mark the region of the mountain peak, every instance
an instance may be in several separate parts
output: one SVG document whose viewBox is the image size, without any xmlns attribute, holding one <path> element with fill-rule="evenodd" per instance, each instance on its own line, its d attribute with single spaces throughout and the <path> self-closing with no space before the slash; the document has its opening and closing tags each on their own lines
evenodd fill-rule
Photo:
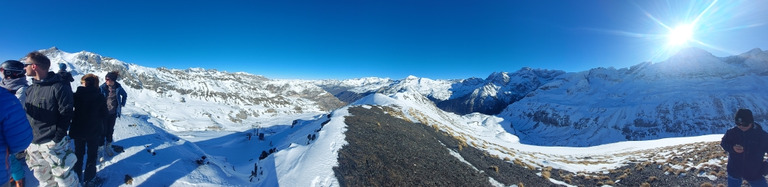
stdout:
<svg viewBox="0 0 768 187">
<path fill-rule="evenodd" d="M 47 49 L 42 50 L 38 51 L 44 54 L 52 54 L 58 52 L 63 52 L 55 46 L 52 47 Z"/>
<path fill-rule="evenodd" d="M 761 48 L 755 48 L 742 54 L 743 55 L 752 55 L 750 56 L 758 55 L 764 52 L 763 51 Z"/>
<path fill-rule="evenodd" d="M 493 73 L 489 75 L 486 79 L 487 80 L 494 82 L 504 83 L 509 82 L 510 77 L 509 76 L 507 72 L 493 72 Z"/>
<path fill-rule="evenodd" d="M 705 50 L 699 48 L 693 47 L 688 47 L 690 48 L 685 48 L 680 50 L 674 55 L 670 58 L 682 58 L 701 57 L 715 57 L 711 53 Z"/>
</svg>

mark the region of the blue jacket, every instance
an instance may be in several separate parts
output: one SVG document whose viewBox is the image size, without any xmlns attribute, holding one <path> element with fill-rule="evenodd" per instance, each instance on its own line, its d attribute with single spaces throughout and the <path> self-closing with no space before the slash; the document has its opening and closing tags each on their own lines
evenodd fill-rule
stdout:
<svg viewBox="0 0 768 187">
<path fill-rule="evenodd" d="M 736 127 L 729 129 L 723 137 L 721 143 L 722 148 L 729 153 L 727 168 L 728 175 L 738 178 L 749 180 L 755 180 L 763 177 L 761 173 L 761 168 L 764 156 L 768 151 L 768 133 L 762 130 L 761 126 L 755 123 L 752 128 L 746 131 L 743 131 Z M 733 147 L 736 143 L 743 147 L 744 153 L 739 153 L 735 152 Z"/>
<path fill-rule="evenodd" d="M 0 184 L 5 184 L 10 177 L 7 166 L 6 159 L 9 154 L 12 155 L 26 149 L 31 142 L 33 138 L 32 130 L 28 121 L 25 113 L 19 100 L 9 92 L 0 89 L 0 154 L 5 158 L 0 160 Z"/>
<path fill-rule="evenodd" d="M 118 104 L 116 111 L 116 116 L 119 117 L 121 116 L 121 110 L 123 106 L 125 106 L 127 98 L 127 94 L 119 83 L 115 82 Z M 109 91 L 107 86 L 104 82 L 100 87 L 101 94 L 106 98 L 108 98 Z"/>
</svg>

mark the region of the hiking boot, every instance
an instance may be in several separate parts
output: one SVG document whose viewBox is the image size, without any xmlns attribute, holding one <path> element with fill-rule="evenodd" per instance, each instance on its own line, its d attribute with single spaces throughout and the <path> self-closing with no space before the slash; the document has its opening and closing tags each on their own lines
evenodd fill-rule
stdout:
<svg viewBox="0 0 768 187">
<path fill-rule="evenodd" d="M 112 143 L 106 143 L 108 144 L 104 147 L 105 151 L 106 154 L 111 157 L 115 155 L 115 154 L 112 147 Z"/>
</svg>

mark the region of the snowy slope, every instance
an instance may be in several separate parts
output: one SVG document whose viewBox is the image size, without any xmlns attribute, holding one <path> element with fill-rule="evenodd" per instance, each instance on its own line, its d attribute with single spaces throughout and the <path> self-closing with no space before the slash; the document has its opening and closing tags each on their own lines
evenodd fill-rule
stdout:
<svg viewBox="0 0 768 187">
<path fill-rule="evenodd" d="M 589 172 L 595 172 L 608 170 L 619 167 L 630 162 L 630 160 L 637 160 L 637 155 L 628 155 L 622 154 L 636 151 L 654 149 L 668 146 L 700 142 L 720 141 L 722 134 L 642 141 L 628 141 L 589 147 L 557 147 L 528 145 L 520 142 L 519 138 L 509 133 L 502 127 L 503 119 L 493 116 L 476 113 L 465 115 L 458 115 L 443 111 L 429 103 L 428 99 L 415 92 L 406 92 L 391 95 L 375 94 L 358 101 L 353 105 L 366 105 L 391 106 L 400 109 L 404 118 L 430 126 L 434 126 L 457 137 L 464 137 L 467 144 L 484 150 L 501 158 L 519 159 L 524 162 L 543 167 L 549 166 L 574 172 L 584 171 Z M 581 161 L 601 162 L 604 164 L 589 164 L 577 163 Z"/>
<path fill-rule="evenodd" d="M 436 103 L 441 109 L 461 114 L 476 112 L 487 114 L 497 114 L 508 105 L 520 99 L 540 86 L 563 74 L 563 71 L 523 68 L 513 73 L 497 72 L 491 74 L 485 79 L 475 78 L 448 80 L 436 80 L 411 76 L 398 80 L 371 78 L 340 80 L 334 80 L 312 81 L 317 85 L 332 93 L 343 101 L 351 103 L 367 95 L 375 93 L 392 94 L 400 92 L 413 91 L 425 96 Z"/>
<path fill-rule="evenodd" d="M 732 115 L 738 108 L 748 108 L 753 110 L 758 123 L 765 124 L 768 102 L 768 76 L 766 76 L 768 61 L 767 52 L 756 50 L 734 57 L 718 58 L 700 49 L 692 49 L 682 52 L 666 61 L 654 64 L 644 63 L 628 68 L 617 69 L 611 68 L 596 68 L 585 72 L 569 73 L 549 83 L 542 86 L 519 101 L 508 106 L 499 116 L 505 118 L 504 128 L 522 138 L 523 143 L 541 145 L 586 146 L 630 140 L 646 140 L 670 137 L 693 136 L 725 132 L 732 124 Z"/>
<path fill-rule="evenodd" d="M 344 118 L 349 115 L 346 107 L 336 110 L 328 115 L 324 114 L 312 116 L 307 115 L 288 123 L 292 117 L 279 118 L 267 123 L 261 128 L 242 131 L 167 131 L 162 128 L 167 121 L 152 116 L 142 108 L 134 105 L 126 107 L 125 115 L 117 121 L 114 143 L 125 147 L 125 151 L 99 164 L 98 176 L 106 178 L 105 186 L 124 186 L 124 175 L 132 176 L 132 185 L 167 186 L 339 186 L 332 169 L 337 163 L 337 152 L 345 144 L 344 137 L 345 127 Z M 657 140 L 640 142 L 625 142 L 585 148 L 532 146 L 520 143 L 517 137 L 505 131 L 501 124 L 502 118 L 476 113 L 462 116 L 440 110 L 425 97 L 417 93 L 406 92 L 389 95 L 375 94 L 362 99 L 350 106 L 380 105 L 399 108 L 407 119 L 437 126 L 442 130 L 467 138 L 468 144 L 485 150 L 502 158 L 510 158 L 541 167 L 548 166 L 574 172 L 597 172 L 619 167 L 633 160 L 632 155 L 616 156 L 629 152 L 687 143 L 719 140 L 720 135 Z M 259 159 L 260 153 L 273 148 L 277 150 L 262 160 Z M 579 160 L 595 161 L 602 160 L 601 164 L 579 164 Z M 195 162 L 203 156 L 208 157 L 201 166 Z M 264 141 L 258 139 L 257 133 L 265 133 Z M 251 176 L 255 164 L 258 168 L 256 175 Z M 316 135 L 317 139 L 309 140 L 306 135 Z M 248 134 L 254 135 L 249 140 Z"/>
<path fill-rule="evenodd" d="M 426 97 L 443 110 L 461 114 L 468 114 L 474 112 L 496 115 L 505 119 L 504 126 L 508 131 L 520 137 L 524 143 L 540 145 L 586 146 L 629 140 L 647 140 L 669 137 L 692 136 L 724 132 L 730 125 L 731 114 L 738 108 L 752 108 L 760 120 L 765 120 L 766 113 L 762 108 L 768 102 L 764 85 L 768 74 L 768 52 L 756 48 L 740 55 L 725 57 L 716 57 L 706 51 L 694 47 L 681 51 L 666 61 L 655 63 L 646 62 L 627 68 L 596 68 L 581 72 L 568 72 L 525 68 L 513 73 L 500 72 L 491 74 L 486 79 L 472 78 L 460 80 L 433 80 L 426 78 L 410 77 L 394 81 L 380 81 L 375 84 L 364 84 L 356 88 L 351 102 L 373 93 L 391 94 L 409 91 L 416 92 Z M 326 89 L 340 87 L 320 86 Z"/>
<path fill-rule="evenodd" d="M 124 175 L 132 176 L 134 185 L 165 186 L 339 186 L 332 167 L 337 165 L 338 151 L 346 143 L 344 118 L 349 115 L 348 107 L 390 106 L 398 109 L 404 119 L 430 126 L 463 138 L 467 145 L 481 149 L 497 157 L 530 164 L 540 169 L 547 166 L 572 172 L 600 172 L 623 166 L 635 160 L 644 160 L 632 153 L 681 144 L 718 141 L 728 124 L 731 111 L 739 107 L 752 108 L 761 124 L 765 118 L 765 112 L 758 107 L 768 104 L 763 97 L 768 91 L 757 85 L 766 85 L 768 52 L 756 49 L 738 56 L 719 58 L 702 51 L 692 50 L 660 63 L 645 63 L 624 69 L 600 68 L 574 73 L 524 68 L 514 73 L 494 73 L 486 79 L 445 80 L 411 77 L 398 81 L 376 78 L 367 78 L 354 81 L 331 81 L 273 80 L 245 73 L 230 73 L 199 69 L 175 70 L 162 68 L 152 69 L 87 52 L 67 53 L 54 48 L 43 51 L 56 63 L 66 63 L 78 79 L 85 73 L 105 74 L 109 70 L 118 69 L 127 77 L 121 80 L 129 96 L 123 115 L 116 126 L 115 144 L 125 146 L 125 152 L 107 159 L 99 165 L 99 176 L 107 178 L 105 186 L 124 185 Z M 484 101 L 490 97 L 495 102 L 511 102 L 502 113 L 496 116 L 479 113 L 459 114 L 445 111 L 439 103 L 459 98 L 463 101 Z M 370 93 L 345 107 L 327 91 L 329 87 L 350 87 L 344 91 Z M 691 137 L 641 141 L 629 141 L 681 136 Z M 591 146 L 587 147 L 553 147 L 541 145 Z M 195 161 L 206 155 L 201 165 Z"/>
<path fill-rule="evenodd" d="M 324 113 L 342 106 L 342 102 L 327 92 L 313 84 L 304 81 L 282 80 L 273 80 L 260 76 L 243 73 L 231 73 L 195 68 L 181 70 L 162 68 L 149 68 L 127 63 L 111 58 L 85 51 L 74 53 L 68 53 L 54 48 L 41 51 L 52 59 L 52 64 L 62 63 L 66 64 L 76 80 L 88 73 L 94 73 L 102 79 L 106 72 L 116 70 L 121 72 L 120 81 L 129 96 L 128 105 L 133 105 L 149 112 L 151 116 L 164 120 L 164 128 L 174 131 L 229 130 L 242 130 L 259 127 L 263 121 L 268 121 L 274 117 Z M 58 72 L 58 66 L 52 65 L 50 71 Z M 74 89 L 80 82 L 76 81 L 72 83 Z"/>
</svg>

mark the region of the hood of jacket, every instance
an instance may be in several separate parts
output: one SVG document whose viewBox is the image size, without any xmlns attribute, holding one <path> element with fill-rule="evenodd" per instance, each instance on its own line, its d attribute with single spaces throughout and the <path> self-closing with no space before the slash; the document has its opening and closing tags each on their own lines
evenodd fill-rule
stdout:
<svg viewBox="0 0 768 187">
<path fill-rule="evenodd" d="M 97 87 L 88 87 L 78 86 L 74 96 L 77 97 L 92 97 L 97 95 L 101 95 L 100 93 L 100 89 Z"/>
<path fill-rule="evenodd" d="M 51 85 L 62 81 L 62 78 L 57 74 L 53 72 L 48 72 L 46 78 L 42 80 L 37 80 L 33 79 L 32 82 L 34 84 L 46 85 Z"/>
</svg>

